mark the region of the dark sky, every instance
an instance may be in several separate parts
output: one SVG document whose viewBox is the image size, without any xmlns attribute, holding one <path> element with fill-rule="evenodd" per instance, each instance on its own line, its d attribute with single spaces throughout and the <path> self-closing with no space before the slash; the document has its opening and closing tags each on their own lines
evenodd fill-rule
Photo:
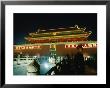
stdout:
<svg viewBox="0 0 110 88">
<path fill-rule="evenodd" d="M 80 13 L 76 14 L 78 13 L 14 13 L 14 44 L 20 44 L 25 43 L 25 41 L 24 37 L 28 36 L 28 33 L 35 32 L 36 32 L 39 27 L 43 27 L 47 29 L 53 28 L 66 27 L 70 27 L 75 25 L 79 25 L 79 27 L 86 27 L 87 32 L 88 31 L 92 31 L 92 33 L 90 37 L 89 36 L 89 40 L 97 40 L 97 14 L 95 13 L 83 13 L 85 14 Z"/>
</svg>

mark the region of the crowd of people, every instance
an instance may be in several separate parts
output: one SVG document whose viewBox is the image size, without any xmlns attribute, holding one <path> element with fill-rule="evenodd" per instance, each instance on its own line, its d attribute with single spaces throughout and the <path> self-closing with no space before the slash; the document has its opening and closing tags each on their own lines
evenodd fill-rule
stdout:
<svg viewBox="0 0 110 88">
<path fill-rule="evenodd" d="M 56 64 L 56 66 L 51 68 L 46 74 L 47 75 L 84 75 L 85 67 L 84 68 L 85 64 L 83 54 L 82 52 L 83 50 L 82 46 L 78 46 L 77 49 L 78 50 L 76 55 L 74 56 L 66 55 L 61 62 Z"/>
</svg>

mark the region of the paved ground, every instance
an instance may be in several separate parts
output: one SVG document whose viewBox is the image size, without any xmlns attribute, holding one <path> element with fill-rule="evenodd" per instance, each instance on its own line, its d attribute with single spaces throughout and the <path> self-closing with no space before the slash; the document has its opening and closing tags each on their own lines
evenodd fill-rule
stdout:
<svg viewBox="0 0 110 88">
<path fill-rule="evenodd" d="M 93 68 L 87 65 L 85 67 L 85 74 L 88 75 L 97 75 L 97 71 Z"/>
<path fill-rule="evenodd" d="M 15 61 L 13 67 L 13 74 L 16 75 L 27 75 L 27 65 L 29 64 L 25 64 L 23 63 L 18 65 Z M 48 72 L 54 65 L 47 63 L 42 63 L 44 64 L 40 64 L 40 74 L 44 74 Z"/>
<path fill-rule="evenodd" d="M 27 64 L 22 64 L 18 65 L 15 63 L 14 62 L 13 70 L 13 74 L 16 75 L 27 75 Z M 93 68 L 87 65 L 85 65 L 85 75 L 96 75 L 97 73 L 97 71 Z M 45 64 L 41 64 L 40 69 L 41 69 L 40 72 L 41 74 L 45 74 L 48 70 L 49 72 L 49 68 L 50 70 L 52 66 L 53 68 L 52 64 L 47 64 L 50 66 L 48 67 L 46 66 L 45 68 Z"/>
</svg>

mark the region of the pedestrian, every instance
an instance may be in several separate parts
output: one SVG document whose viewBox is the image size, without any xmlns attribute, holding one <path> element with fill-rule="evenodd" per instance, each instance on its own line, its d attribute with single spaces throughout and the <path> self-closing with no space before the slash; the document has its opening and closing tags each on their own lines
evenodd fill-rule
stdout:
<svg viewBox="0 0 110 88">
<path fill-rule="evenodd" d="M 81 44 L 77 46 L 77 52 L 74 58 L 74 59 L 75 73 L 77 75 L 83 75 L 84 73 L 84 63 L 83 50 L 82 44 Z"/>
</svg>

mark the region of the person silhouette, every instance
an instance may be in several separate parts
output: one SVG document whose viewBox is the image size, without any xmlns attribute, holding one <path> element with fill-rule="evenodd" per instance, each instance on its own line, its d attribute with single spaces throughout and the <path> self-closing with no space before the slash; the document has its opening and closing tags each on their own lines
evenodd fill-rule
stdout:
<svg viewBox="0 0 110 88">
<path fill-rule="evenodd" d="M 77 46 L 77 51 L 78 51 L 75 56 L 74 59 L 75 73 L 77 75 L 83 75 L 84 73 L 84 63 L 83 50 L 82 44 L 81 44 Z"/>
</svg>

